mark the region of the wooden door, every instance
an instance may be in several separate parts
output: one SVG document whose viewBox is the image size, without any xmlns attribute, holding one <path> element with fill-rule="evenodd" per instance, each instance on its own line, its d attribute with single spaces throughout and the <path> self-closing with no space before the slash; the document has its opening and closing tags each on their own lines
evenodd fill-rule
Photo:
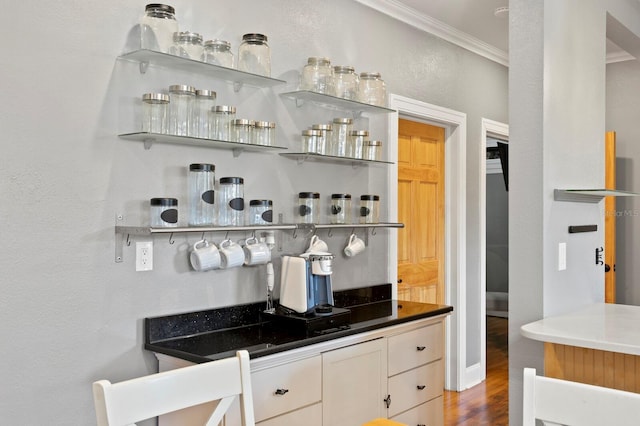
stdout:
<svg viewBox="0 0 640 426">
<path fill-rule="evenodd" d="M 400 119 L 398 141 L 398 219 L 406 226 L 398 231 L 398 299 L 432 303 L 444 303 L 444 153 L 445 129 L 427 124 Z"/>
<path fill-rule="evenodd" d="M 616 206 L 615 197 L 609 196 L 605 198 L 605 245 L 604 249 L 605 265 L 605 303 L 615 303 L 616 297 L 616 291 L 615 268 L 616 263 L 615 242 Z M 616 133 L 612 131 L 605 134 L 605 189 L 616 189 L 615 169 L 616 153 L 616 146 L 615 141 L 616 137 Z"/>
</svg>

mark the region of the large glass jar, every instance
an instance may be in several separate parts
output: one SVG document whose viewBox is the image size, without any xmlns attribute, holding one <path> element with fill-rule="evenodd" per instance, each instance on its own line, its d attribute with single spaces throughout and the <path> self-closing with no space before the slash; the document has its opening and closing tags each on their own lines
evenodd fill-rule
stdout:
<svg viewBox="0 0 640 426">
<path fill-rule="evenodd" d="M 224 141 L 230 141 L 232 137 L 232 123 L 235 118 L 236 108 L 232 106 L 218 105 L 213 108 L 214 126 L 213 124 L 211 139 L 214 139 Z"/>
<path fill-rule="evenodd" d="M 300 192 L 298 195 L 298 223 L 305 223 L 309 224 L 314 223 L 318 223 L 319 219 L 319 202 L 320 194 L 316 192 Z"/>
<path fill-rule="evenodd" d="M 248 144 L 252 142 L 252 136 L 254 125 L 254 121 L 246 119 L 236 119 L 232 121 L 231 136 L 231 140 L 235 142 Z"/>
<path fill-rule="evenodd" d="M 150 227 L 177 227 L 178 221 L 178 200 L 174 198 L 152 198 L 150 201 Z"/>
<path fill-rule="evenodd" d="M 173 85 L 169 87 L 170 104 L 169 102 L 169 133 L 182 136 L 194 136 L 192 126 L 194 105 L 196 94 L 196 89 L 188 85 Z"/>
<path fill-rule="evenodd" d="M 188 190 L 189 202 L 189 225 L 196 226 L 213 225 L 215 220 L 215 166 L 212 164 L 203 164 L 195 163 L 189 166 Z"/>
<path fill-rule="evenodd" d="M 203 37 L 197 33 L 186 31 L 184 32 L 176 32 L 173 36 L 174 45 L 171 51 L 172 54 L 181 57 L 200 61 L 204 52 Z"/>
<path fill-rule="evenodd" d="M 244 180 L 240 177 L 222 177 L 219 181 L 219 207 L 218 224 L 221 226 L 244 226 L 244 193 L 243 186 Z"/>
<path fill-rule="evenodd" d="M 147 93 L 142 96 L 142 132 L 159 133 L 167 133 L 167 113 L 169 102 L 169 96 L 162 93 Z"/>
<path fill-rule="evenodd" d="M 265 76 L 271 77 L 271 60 L 270 49 L 267 43 L 267 35 L 251 33 L 243 35 L 243 40 L 238 49 L 238 70 Z"/>
<path fill-rule="evenodd" d="M 373 141 L 365 140 L 365 144 L 363 152 L 363 159 L 367 160 L 376 161 L 381 161 L 381 156 L 382 142 L 378 140 Z"/>
<path fill-rule="evenodd" d="M 253 133 L 253 143 L 259 145 L 268 146 L 272 146 L 275 141 L 275 129 L 276 125 L 275 122 L 263 121 L 256 121 Z"/>
<path fill-rule="evenodd" d="M 357 100 L 359 79 L 353 67 L 349 66 L 334 66 L 334 92 L 335 96 L 351 100 Z"/>
<path fill-rule="evenodd" d="M 330 149 L 330 155 L 344 157 L 347 155 L 347 148 L 349 133 L 352 129 L 353 120 L 350 118 L 334 118 L 332 127 L 333 131 Z"/>
<path fill-rule="evenodd" d="M 331 124 L 315 124 L 310 128 L 313 130 L 320 131 L 321 135 L 317 143 L 316 152 L 319 154 L 326 155 L 329 151 L 329 146 L 332 133 L 332 128 Z"/>
<path fill-rule="evenodd" d="M 140 28 L 141 41 L 140 48 L 157 51 L 165 53 L 169 53 L 173 45 L 173 34 L 179 31 L 178 23 L 175 17 L 175 9 L 171 6 L 163 4 L 147 4 L 145 8 L 145 13 L 139 22 Z"/>
<path fill-rule="evenodd" d="M 358 101 L 365 103 L 378 106 L 386 106 L 386 86 L 379 73 L 371 72 L 364 72 L 360 74 L 358 96 Z"/>
<path fill-rule="evenodd" d="M 196 90 L 196 94 L 194 112 L 193 116 L 194 120 L 192 124 L 194 129 L 193 136 L 201 138 L 210 138 L 211 128 L 213 124 L 213 114 L 212 110 L 215 106 L 216 98 L 216 92 L 211 90 L 206 90 Z"/>
<path fill-rule="evenodd" d="M 366 223 L 379 223 L 379 212 L 380 196 L 371 194 L 367 194 L 365 195 L 361 195 L 360 200 L 360 206 L 359 223 L 363 224 Z"/>
<path fill-rule="evenodd" d="M 230 68 L 234 68 L 234 56 L 230 49 L 231 49 L 231 44 L 227 41 L 215 39 L 216 40 L 209 40 L 204 43 L 204 51 L 202 59 L 204 62 L 216 65 Z"/>
<path fill-rule="evenodd" d="M 344 224 L 351 223 L 351 194 L 332 194 L 331 197 L 330 211 L 329 214 L 330 223 L 335 224 Z"/>
<path fill-rule="evenodd" d="M 322 136 L 322 132 L 318 130 L 303 130 L 301 134 L 301 146 L 302 152 L 311 153 L 317 153 L 318 141 Z"/>
<path fill-rule="evenodd" d="M 354 130 L 349 133 L 349 137 L 347 147 L 347 157 L 359 159 L 363 159 L 363 152 L 365 141 L 369 137 L 369 132 L 365 130 Z"/>
<path fill-rule="evenodd" d="M 334 94 L 334 88 L 333 71 L 330 60 L 327 58 L 315 57 L 309 57 L 307 64 L 303 67 L 301 79 L 300 89 L 312 91 L 324 94 Z"/>
<path fill-rule="evenodd" d="M 249 225 L 271 225 L 273 222 L 273 204 L 272 200 L 250 200 L 249 219 Z"/>
</svg>

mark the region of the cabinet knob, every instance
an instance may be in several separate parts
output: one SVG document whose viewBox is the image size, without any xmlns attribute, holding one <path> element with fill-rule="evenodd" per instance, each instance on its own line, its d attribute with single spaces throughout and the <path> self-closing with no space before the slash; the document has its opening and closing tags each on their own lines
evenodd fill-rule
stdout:
<svg viewBox="0 0 640 426">
<path fill-rule="evenodd" d="M 427 426 L 424 424 L 419 424 L 416 426 Z"/>
<path fill-rule="evenodd" d="M 403 280 L 402 279 L 398 279 L 397 282 L 399 284 L 403 282 Z"/>
<path fill-rule="evenodd" d="M 417 389 L 420 390 L 424 390 L 426 387 L 426 385 L 417 385 Z"/>
<path fill-rule="evenodd" d="M 275 395 L 283 395 L 289 392 L 289 390 L 287 389 L 282 389 L 280 388 L 275 391 Z"/>
<path fill-rule="evenodd" d="M 426 346 L 417 346 L 416 350 L 417 348 L 417 352 L 418 351 L 420 352 L 425 350 L 426 348 Z"/>
</svg>

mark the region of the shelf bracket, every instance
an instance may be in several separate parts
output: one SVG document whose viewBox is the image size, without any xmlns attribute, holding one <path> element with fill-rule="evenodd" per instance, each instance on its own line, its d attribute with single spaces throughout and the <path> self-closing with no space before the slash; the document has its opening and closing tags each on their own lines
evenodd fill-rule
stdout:
<svg viewBox="0 0 640 426">
<path fill-rule="evenodd" d="M 145 138 L 143 141 L 145 151 L 146 150 L 150 150 L 151 148 L 151 147 L 155 141 L 155 139 L 153 138 Z"/>
<path fill-rule="evenodd" d="M 298 108 L 303 106 L 304 104 L 304 100 L 302 99 L 296 98 L 295 101 L 296 107 Z"/>
<path fill-rule="evenodd" d="M 244 150 L 241 148 L 234 148 L 233 150 L 232 148 L 233 157 L 236 158 L 240 156 L 240 155 Z"/>
<path fill-rule="evenodd" d="M 125 243 L 124 240 L 124 234 L 116 231 L 115 240 L 115 263 L 123 263 L 123 248 Z M 123 216 L 120 214 L 116 214 L 116 225 L 123 220 Z M 130 237 L 127 235 L 127 239 Z M 117 226 L 116 229 L 117 231 Z"/>
<path fill-rule="evenodd" d="M 139 70 L 141 74 L 145 74 L 147 71 L 149 66 L 149 62 L 147 61 L 141 61 L 139 64 Z"/>
<path fill-rule="evenodd" d="M 235 93 L 239 92 L 243 86 L 243 83 L 241 82 L 234 82 L 233 85 L 233 89 Z"/>
</svg>

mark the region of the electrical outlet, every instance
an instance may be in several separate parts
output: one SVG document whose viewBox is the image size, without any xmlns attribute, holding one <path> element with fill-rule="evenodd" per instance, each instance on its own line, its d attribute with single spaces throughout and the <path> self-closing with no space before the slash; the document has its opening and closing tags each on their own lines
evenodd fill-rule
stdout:
<svg viewBox="0 0 640 426">
<path fill-rule="evenodd" d="M 149 241 L 147 242 L 136 242 L 136 271 L 149 271 L 153 269 L 153 243 Z"/>
</svg>

